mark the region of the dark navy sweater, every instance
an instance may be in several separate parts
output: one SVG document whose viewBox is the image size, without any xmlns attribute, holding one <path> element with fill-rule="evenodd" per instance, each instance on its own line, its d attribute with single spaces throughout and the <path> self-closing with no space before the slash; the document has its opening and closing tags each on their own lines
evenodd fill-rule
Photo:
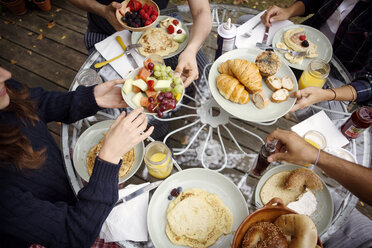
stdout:
<svg viewBox="0 0 372 248">
<path fill-rule="evenodd" d="M 48 247 L 90 247 L 98 236 L 101 226 L 111 210 L 118 197 L 118 172 L 121 165 L 114 165 L 100 160 L 96 160 L 94 169 L 88 185 L 81 190 L 76 197 L 71 188 L 64 167 L 60 150 L 48 130 L 47 123 L 53 121 L 58 121 L 66 123 L 71 123 L 88 116 L 94 115 L 99 109 L 95 101 L 92 87 L 85 87 L 79 86 L 76 91 L 67 93 L 57 92 L 47 92 L 40 88 L 30 89 L 31 99 L 37 103 L 38 115 L 40 121 L 33 126 L 29 122 L 25 125 L 11 112 L 0 111 L 0 123 L 12 124 L 21 128 L 21 132 L 29 139 L 34 150 L 46 147 L 46 160 L 40 169 L 20 171 L 13 166 L 0 167 L 0 247 L 29 247 L 33 242 Z M 7 85 L 17 88 L 22 86 L 13 80 L 8 80 Z"/>
</svg>

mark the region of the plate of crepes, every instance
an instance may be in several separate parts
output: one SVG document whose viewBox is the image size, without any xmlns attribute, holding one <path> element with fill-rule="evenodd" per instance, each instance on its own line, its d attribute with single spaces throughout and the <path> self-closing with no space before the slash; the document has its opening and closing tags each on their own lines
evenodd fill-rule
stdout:
<svg viewBox="0 0 372 248">
<path fill-rule="evenodd" d="M 177 104 L 181 102 L 184 94 L 184 86 L 181 78 L 174 75 L 174 73 L 170 66 L 165 66 L 167 65 L 157 63 L 149 58 L 144 62 L 144 66 L 136 69 L 129 73 L 122 87 L 122 96 L 126 103 L 132 108 L 144 107 L 144 113 L 149 114 L 157 114 L 158 117 L 162 117 L 164 112 L 165 113 L 176 108 Z"/>
<path fill-rule="evenodd" d="M 282 63 L 278 55 L 272 51 L 267 51 L 263 52 L 258 49 L 242 48 L 233 50 L 222 55 L 214 62 L 211 68 L 208 81 L 211 92 L 214 98 L 222 108 L 231 114 L 243 120 L 255 122 L 266 122 L 275 120 L 286 114 L 292 107 L 295 103 L 295 99 L 288 96 L 293 91 L 298 89 L 297 81 L 291 69 L 286 65 Z"/>
<path fill-rule="evenodd" d="M 232 181 L 221 174 L 207 169 L 195 168 L 181 171 L 174 174 L 165 180 L 158 188 L 153 195 L 149 205 L 147 217 L 148 229 L 150 237 L 155 247 L 202 247 L 225 248 L 231 246 L 234 234 L 240 224 L 248 215 L 248 211 L 245 200 L 242 194 Z"/>
<path fill-rule="evenodd" d="M 262 206 L 268 203 L 272 198 L 277 197 L 281 199 L 284 205 L 300 214 L 304 214 L 310 217 L 315 224 L 319 235 L 321 235 L 326 231 L 332 220 L 333 214 L 333 201 L 330 193 L 326 185 L 314 171 L 303 167 L 291 164 L 284 164 L 273 168 L 266 172 L 258 182 L 255 192 L 255 200 L 256 206 Z"/>
<path fill-rule="evenodd" d="M 93 170 L 96 157 L 103 144 L 104 137 L 114 120 L 107 120 L 96 123 L 83 132 L 83 133 L 79 138 L 75 146 L 73 153 L 73 160 L 75 169 L 78 174 L 84 181 L 88 182 Z M 122 156 L 122 165 L 119 171 L 119 184 L 124 182 L 134 175 L 141 165 L 143 160 L 144 154 L 144 145 L 142 141 L 129 151 Z"/>
<path fill-rule="evenodd" d="M 189 32 L 185 24 L 179 20 L 173 17 L 165 16 L 160 16 L 153 27 L 149 28 L 142 32 L 133 32 L 131 38 L 132 44 L 142 44 L 142 47 L 137 49 L 140 54 L 146 57 L 152 54 L 157 54 L 161 56 L 165 59 L 172 57 L 178 54 L 184 50 L 188 43 L 189 37 Z"/>
<path fill-rule="evenodd" d="M 306 55 L 304 56 L 293 57 L 290 53 L 283 52 L 279 52 L 279 55 L 284 62 L 291 67 L 301 70 L 306 69 L 312 58 L 318 58 L 322 59 L 328 63 L 332 59 L 333 49 L 331 44 L 327 37 L 320 31 L 309 26 L 303 25 L 291 25 L 282 28 L 277 31 L 274 36 L 272 42 L 272 46 L 278 48 L 301 52 L 306 52 Z"/>
</svg>

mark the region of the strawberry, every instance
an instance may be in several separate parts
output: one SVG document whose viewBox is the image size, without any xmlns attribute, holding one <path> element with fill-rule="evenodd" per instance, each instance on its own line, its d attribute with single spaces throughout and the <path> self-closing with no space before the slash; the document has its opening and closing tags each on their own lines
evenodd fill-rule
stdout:
<svg viewBox="0 0 372 248">
<path fill-rule="evenodd" d="M 151 17 L 150 17 L 152 21 L 154 21 L 158 18 L 157 17 L 156 15 L 151 15 Z"/>
<path fill-rule="evenodd" d="M 131 12 L 135 11 L 134 4 L 135 3 L 131 0 L 128 4 L 128 6 Z"/>
<path fill-rule="evenodd" d="M 174 33 L 175 29 L 173 25 L 169 25 L 167 29 L 168 33 L 170 34 Z"/>
<path fill-rule="evenodd" d="M 133 0 L 134 4 L 134 10 L 137 11 L 141 9 L 142 8 L 142 4 L 138 1 L 137 0 Z"/>
<path fill-rule="evenodd" d="M 151 23 L 148 19 L 145 23 L 145 26 L 147 26 L 151 24 Z"/>
<path fill-rule="evenodd" d="M 158 12 L 155 10 L 153 10 L 152 13 L 152 15 L 158 16 Z"/>
<path fill-rule="evenodd" d="M 143 18 L 144 13 L 145 15 L 145 10 L 142 8 L 139 13 L 140 13 L 140 14 Z"/>
<path fill-rule="evenodd" d="M 148 11 L 147 10 L 149 6 L 146 4 L 145 3 L 143 7 L 144 11 Z"/>
<path fill-rule="evenodd" d="M 299 39 L 302 41 L 306 40 L 306 36 L 305 35 L 301 35 L 300 34 Z"/>
<path fill-rule="evenodd" d="M 177 26 L 179 22 L 179 21 L 175 19 L 175 20 L 172 21 L 175 26 Z"/>
<path fill-rule="evenodd" d="M 147 81 L 147 82 L 149 90 L 153 91 L 154 89 L 153 90 L 154 82 L 153 80 L 151 80 Z"/>
</svg>

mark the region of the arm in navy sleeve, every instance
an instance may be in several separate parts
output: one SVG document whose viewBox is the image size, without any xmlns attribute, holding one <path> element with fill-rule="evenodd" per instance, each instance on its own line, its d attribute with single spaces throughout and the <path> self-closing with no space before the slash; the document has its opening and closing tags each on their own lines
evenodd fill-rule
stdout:
<svg viewBox="0 0 372 248">
<path fill-rule="evenodd" d="M 118 198 L 118 172 L 120 168 L 120 164 L 116 165 L 108 163 L 97 158 L 96 160 L 92 175 L 88 184 L 78 194 L 78 201 L 74 207 L 64 202 L 51 203 L 51 202 L 38 199 L 29 192 L 24 192 L 15 186 L 2 185 L 0 189 L 0 195 L 1 199 L 0 206 L 0 228 L 1 232 L 9 234 L 28 242 L 40 244 L 46 247 L 90 247 L 97 238 L 103 223 L 112 209 Z"/>
<path fill-rule="evenodd" d="M 306 16 L 310 14 L 315 13 L 321 8 L 324 2 L 323 0 L 296 0 L 303 2 L 305 6 L 305 11 L 304 16 Z"/>
</svg>

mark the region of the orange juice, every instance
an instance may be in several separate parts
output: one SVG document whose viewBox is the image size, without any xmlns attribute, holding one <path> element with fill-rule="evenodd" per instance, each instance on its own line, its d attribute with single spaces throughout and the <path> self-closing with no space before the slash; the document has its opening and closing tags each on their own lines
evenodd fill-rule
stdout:
<svg viewBox="0 0 372 248">
<path fill-rule="evenodd" d="M 173 162 L 170 150 L 169 149 L 164 143 L 157 141 L 151 143 L 146 147 L 144 160 L 149 173 L 151 175 L 157 178 L 161 179 L 166 177 L 169 176 L 173 168 Z"/>
<path fill-rule="evenodd" d="M 312 86 L 322 88 L 329 74 L 330 66 L 324 61 L 320 59 L 313 59 L 309 64 L 306 70 L 304 70 L 299 80 L 299 89 L 303 89 L 307 87 Z"/>
<path fill-rule="evenodd" d="M 307 142 L 313 146 L 318 149 L 324 149 L 326 146 L 326 140 L 324 136 L 320 132 L 313 130 L 309 130 L 311 131 L 306 132 L 303 137 L 306 142 Z M 312 164 L 307 164 L 302 166 L 307 167 L 311 165 Z"/>
</svg>

